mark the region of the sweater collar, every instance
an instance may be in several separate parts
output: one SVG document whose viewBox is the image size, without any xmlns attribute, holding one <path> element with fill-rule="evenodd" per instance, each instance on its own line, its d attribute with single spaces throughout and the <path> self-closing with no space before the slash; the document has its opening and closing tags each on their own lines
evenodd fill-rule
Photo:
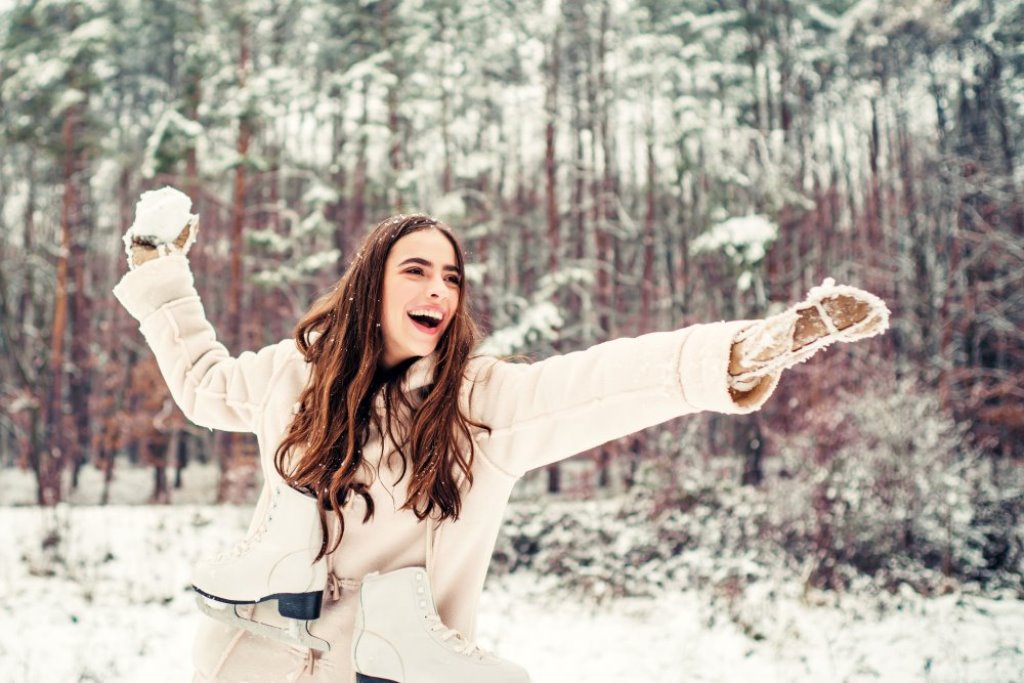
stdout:
<svg viewBox="0 0 1024 683">
<path fill-rule="evenodd" d="M 411 364 L 407 369 L 401 384 L 401 392 L 407 395 L 433 383 L 436 364 L 436 357 L 434 353 L 420 358 Z M 377 389 L 373 399 L 374 410 L 382 414 L 385 408 L 385 400 L 383 387 Z"/>
<path fill-rule="evenodd" d="M 433 383 L 437 362 L 436 357 L 436 353 L 432 353 L 415 361 L 407 370 L 402 383 L 402 390 L 407 393 L 416 390 Z"/>
</svg>

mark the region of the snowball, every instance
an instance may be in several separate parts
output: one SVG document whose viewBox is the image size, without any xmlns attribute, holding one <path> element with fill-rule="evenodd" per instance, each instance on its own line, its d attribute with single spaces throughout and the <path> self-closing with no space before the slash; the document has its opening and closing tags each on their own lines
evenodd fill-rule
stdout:
<svg viewBox="0 0 1024 683">
<path fill-rule="evenodd" d="M 187 195 L 170 186 L 166 186 L 158 190 L 144 192 L 136 206 L 136 214 L 134 222 L 124 236 L 125 245 L 128 249 L 133 238 L 154 244 L 170 243 L 177 239 L 183 228 L 197 217 L 191 214 L 192 201 Z"/>
</svg>

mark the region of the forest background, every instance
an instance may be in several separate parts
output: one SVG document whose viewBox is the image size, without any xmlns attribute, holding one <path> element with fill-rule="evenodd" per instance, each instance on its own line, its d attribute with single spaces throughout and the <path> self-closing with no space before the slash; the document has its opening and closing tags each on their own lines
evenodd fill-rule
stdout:
<svg viewBox="0 0 1024 683">
<path fill-rule="evenodd" d="M 542 358 L 616 337 L 775 312 L 829 276 L 880 294 L 892 308 L 892 330 L 882 338 L 830 351 L 788 372 L 773 400 L 755 416 L 684 418 L 529 475 L 516 494 L 526 510 L 549 499 L 623 497 L 631 502 L 616 517 L 623 530 L 655 519 L 658 539 L 598 557 L 616 533 L 610 521 L 559 536 L 572 548 L 545 558 L 548 568 L 608 563 L 600 589 L 636 593 L 641 577 L 614 569 L 670 559 L 700 538 L 727 553 L 756 544 L 820 588 L 843 588 L 859 577 L 933 594 L 957 585 L 996 586 L 1024 597 L 1024 388 L 1024 48 L 1024 4 L 1016 0 L 830 0 L 360 1 L 39 0 L 0 3 L 0 477 L 30 473 L 37 506 L 74 500 L 82 473 L 100 471 L 101 504 L 120 470 L 151 470 L 151 503 L 174 503 L 187 467 L 216 464 L 216 502 L 249 503 L 259 481 L 254 437 L 211 432 L 190 425 L 177 409 L 135 324 L 109 293 L 126 269 L 122 239 L 140 192 L 170 184 L 190 194 L 203 221 L 191 258 L 196 284 L 221 341 L 235 354 L 283 339 L 313 299 L 334 284 L 365 230 L 389 214 L 421 209 L 452 223 L 470 251 L 469 283 L 490 351 Z M 539 526 L 522 512 L 496 553 L 497 567 L 536 562 L 545 532 L 582 524 L 555 516 Z"/>
</svg>

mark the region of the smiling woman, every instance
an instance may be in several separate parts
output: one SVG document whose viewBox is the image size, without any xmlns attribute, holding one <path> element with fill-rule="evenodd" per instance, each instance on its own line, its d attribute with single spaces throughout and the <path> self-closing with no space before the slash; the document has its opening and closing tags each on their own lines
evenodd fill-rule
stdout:
<svg viewBox="0 0 1024 683">
<path fill-rule="evenodd" d="M 204 612 L 215 618 L 203 623 L 195 644 L 195 681 L 319 681 L 373 683 L 525 683 L 530 677 L 522 667 L 478 648 L 473 641 L 479 598 L 510 492 L 523 473 L 674 417 L 704 410 L 735 414 L 756 411 L 775 389 L 781 371 L 834 341 L 852 341 L 884 331 L 889 315 L 881 301 L 860 290 L 824 285 L 788 311 L 763 321 L 723 322 L 612 340 L 581 351 L 522 365 L 474 353 L 481 336 L 469 312 L 463 251 L 449 227 L 425 214 L 401 215 L 384 220 L 371 232 L 336 287 L 315 302 L 298 323 L 292 338 L 233 359 L 216 339 L 195 289 L 186 256 L 198 223 L 184 208 L 175 250 L 127 237 L 130 268 L 113 293 L 139 321 L 174 397 L 187 417 L 204 427 L 257 433 L 265 484 L 247 537 L 232 549 L 197 565 L 192 578 Z"/>
<path fill-rule="evenodd" d="M 433 352 L 457 308 L 461 293 L 462 268 L 457 262 L 454 238 L 439 229 L 424 229 L 404 236 L 394 244 L 385 264 L 384 287 L 381 316 L 385 348 L 382 363 L 385 368 L 390 368 L 411 357 L 426 356 Z"/>
</svg>

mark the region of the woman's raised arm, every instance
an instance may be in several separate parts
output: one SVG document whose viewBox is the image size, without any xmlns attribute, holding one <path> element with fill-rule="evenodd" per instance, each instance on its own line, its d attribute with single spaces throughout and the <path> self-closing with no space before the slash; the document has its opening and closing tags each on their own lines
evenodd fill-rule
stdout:
<svg viewBox="0 0 1024 683">
<path fill-rule="evenodd" d="M 190 214 L 191 201 L 172 187 L 143 194 L 136 208 L 136 219 L 124 238 L 129 270 L 112 290 L 115 297 L 139 323 L 141 331 L 153 352 L 174 399 L 188 419 L 201 426 L 228 431 L 255 431 L 257 418 L 276 377 L 287 364 L 303 359 L 293 340 L 287 339 L 254 352 L 244 352 L 235 359 L 218 340 L 214 330 L 206 317 L 186 255 L 195 240 L 198 229 L 198 216 Z"/>
</svg>

